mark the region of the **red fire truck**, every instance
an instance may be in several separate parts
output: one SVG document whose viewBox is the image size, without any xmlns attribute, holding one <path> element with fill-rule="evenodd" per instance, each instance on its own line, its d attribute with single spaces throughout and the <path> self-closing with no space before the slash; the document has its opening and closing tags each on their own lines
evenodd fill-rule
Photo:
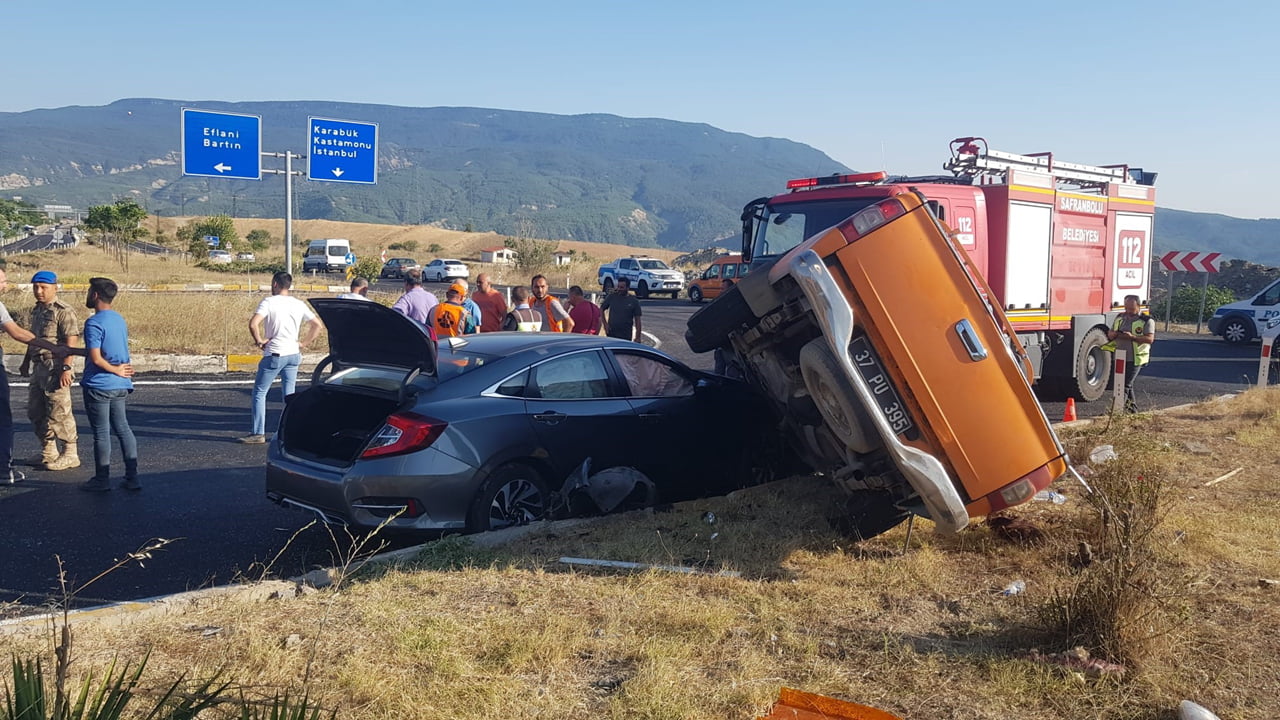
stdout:
<svg viewBox="0 0 1280 720">
<path fill-rule="evenodd" d="M 1108 385 L 1110 365 L 1105 331 L 1131 293 L 1147 301 L 1155 201 L 1154 174 L 1124 165 L 1094 166 L 1062 162 L 1049 153 L 1021 155 L 989 149 L 984 138 L 966 137 L 951 142 L 951 157 L 943 166 L 951 176 L 889 177 L 882 172 L 790 180 L 787 193 L 750 202 L 743 211 L 743 257 L 755 267 L 777 257 L 808 238 L 883 199 L 905 191 L 922 192 L 936 217 L 945 223 L 983 276 L 1025 347 L 1043 393 L 1097 400 Z M 697 352 L 719 346 L 713 334 L 694 332 L 687 336 Z"/>
</svg>

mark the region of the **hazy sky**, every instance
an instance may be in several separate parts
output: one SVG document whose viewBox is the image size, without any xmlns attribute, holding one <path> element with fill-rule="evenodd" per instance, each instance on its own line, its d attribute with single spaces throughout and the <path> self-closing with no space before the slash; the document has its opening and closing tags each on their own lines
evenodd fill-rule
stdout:
<svg viewBox="0 0 1280 720">
<path fill-rule="evenodd" d="M 1280 72 L 1280 4 L 1272 2 L 937 2 L 648 0 L 644 2 L 361 0 L 204 0 L 200 2 L 122 0 L 8 0 L 0 1 L 9 59 L 0 90 L 0 111 L 101 104 L 129 96 L 189 100 L 326 100 L 415 106 L 472 106 L 564 114 L 601 113 L 707 123 L 725 130 L 803 141 L 855 169 L 913 173 L 939 172 L 952 137 L 984 135 L 994 148 L 1016 152 L 1052 151 L 1061 160 L 1094 164 L 1126 163 L 1158 172 L 1158 205 L 1246 217 L 1279 217 L 1270 181 L 1280 162 L 1278 79 Z"/>
</svg>

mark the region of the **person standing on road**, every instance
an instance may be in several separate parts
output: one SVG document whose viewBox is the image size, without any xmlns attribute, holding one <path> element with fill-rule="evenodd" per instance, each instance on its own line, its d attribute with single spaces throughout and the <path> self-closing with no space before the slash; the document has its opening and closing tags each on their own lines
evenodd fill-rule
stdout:
<svg viewBox="0 0 1280 720">
<path fill-rule="evenodd" d="M 340 294 L 336 297 L 339 299 L 363 300 L 368 301 L 367 295 L 369 288 L 369 283 L 367 279 L 362 277 L 356 277 L 351 280 L 349 292 Z"/>
<path fill-rule="evenodd" d="M 308 306 L 301 300 L 291 295 L 292 276 L 285 272 L 278 272 L 273 276 L 271 288 L 272 295 L 261 302 L 249 320 L 249 331 L 255 345 L 263 351 L 263 357 L 258 366 L 252 397 L 252 426 L 250 434 L 239 438 L 239 442 L 250 444 L 265 444 L 266 399 L 270 387 L 278 375 L 282 380 L 282 398 L 294 393 L 301 356 L 301 347 L 310 343 L 319 334 L 320 322 Z"/>
<path fill-rule="evenodd" d="M 545 322 L 542 311 L 531 305 L 529 288 L 517 287 L 512 291 L 515 308 L 507 314 L 501 327 L 502 331 L 541 332 Z"/>
<path fill-rule="evenodd" d="M 582 287 L 574 285 L 569 290 L 568 304 L 570 316 L 573 321 L 572 333 L 599 335 L 603 322 L 603 313 L 597 305 L 586 298 Z"/>
<path fill-rule="evenodd" d="M 84 323 L 86 365 L 81 383 L 85 408 L 93 433 L 95 474 L 80 487 L 88 491 L 111 491 L 110 476 L 111 437 L 115 435 L 119 442 L 125 467 L 123 489 L 138 491 L 142 489 L 138 476 L 137 442 L 126 415 L 126 398 L 133 390 L 127 324 L 121 315 L 112 309 L 112 303 L 118 291 L 118 285 L 109 278 L 90 278 L 85 305 L 96 312 Z"/>
<path fill-rule="evenodd" d="M 1141 312 L 1139 295 L 1126 295 L 1124 301 L 1125 311 L 1115 319 L 1112 328 L 1107 334 L 1110 341 L 1102 349 L 1111 351 L 1122 350 L 1126 353 L 1125 374 L 1125 412 L 1136 413 L 1137 409 L 1133 387 L 1137 377 L 1149 361 L 1151 348 L 1155 338 L 1155 321 L 1149 314 Z"/>
<path fill-rule="evenodd" d="M 433 327 L 437 337 L 458 337 L 466 333 L 469 329 L 474 332 L 474 324 L 462 302 L 462 292 L 459 285 L 455 284 L 446 291 L 446 301 L 438 304 L 433 310 Z"/>
<path fill-rule="evenodd" d="M 463 334 L 474 334 L 479 332 L 479 327 L 483 317 L 483 311 L 472 298 L 469 297 L 469 285 L 466 279 L 460 278 L 455 281 L 451 287 L 459 290 L 462 306 L 466 311 L 470 320 L 465 329 Z"/>
<path fill-rule="evenodd" d="M 544 275 L 538 274 L 531 279 L 531 291 L 533 296 L 529 306 L 542 311 L 544 323 L 542 331 L 547 332 L 561 332 L 568 333 L 572 332 L 574 323 L 568 312 L 556 298 L 549 294 L 549 284 Z"/>
<path fill-rule="evenodd" d="M 477 275 L 477 290 L 473 293 L 471 298 L 480 310 L 480 332 L 495 332 L 501 330 L 505 318 L 508 313 L 508 306 L 505 294 L 493 288 L 489 276 L 484 273 Z"/>
<path fill-rule="evenodd" d="M 28 417 L 42 446 L 41 454 L 31 459 L 30 464 L 52 471 L 57 471 L 79 467 L 76 424 L 72 409 L 70 388 L 74 380 L 72 367 L 65 358 L 57 358 L 49 351 L 29 346 L 20 367 L 20 375 L 31 378 L 28 395 Z M 72 307 L 57 297 L 57 277 L 52 271 L 38 271 L 31 279 L 36 304 L 32 311 L 31 330 L 34 335 L 52 344 L 74 347 L 80 332 L 80 323 Z M 63 450 L 59 454 L 58 441 L 63 441 Z"/>
<path fill-rule="evenodd" d="M 12 468 L 14 431 L 10 400 L 10 388 L 7 377 L 7 373 L 0 369 L 0 485 L 11 485 L 25 479 L 25 474 Z M 0 329 L 16 341 L 46 350 L 52 353 L 59 351 L 57 346 L 41 339 L 16 323 L 2 302 L 0 302 Z M 0 294 L 8 290 L 7 274 L 0 268 Z M 0 366 L 3 360 L 3 348 L 0 348 Z M 61 357 L 54 356 L 61 361 Z"/>
<path fill-rule="evenodd" d="M 637 341 L 642 338 L 641 306 L 637 298 L 629 294 L 630 282 L 628 278 L 617 278 L 615 289 L 604 301 L 601 307 L 602 313 L 607 313 L 607 335 L 614 338 Z"/>
<path fill-rule="evenodd" d="M 393 304 L 392 309 L 419 323 L 428 329 L 433 340 L 437 339 L 432 322 L 434 308 L 439 302 L 435 295 L 422 287 L 422 277 L 421 270 L 414 269 L 404 273 L 404 294 Z"/>
</svg>

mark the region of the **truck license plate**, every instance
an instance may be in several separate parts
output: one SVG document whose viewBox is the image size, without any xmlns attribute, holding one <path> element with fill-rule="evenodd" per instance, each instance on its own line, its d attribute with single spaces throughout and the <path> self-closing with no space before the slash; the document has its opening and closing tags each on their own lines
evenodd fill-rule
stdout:
<svg viewBox="0 0 1280 720">
<path fill-rule="evenodd" d="M 852 341 L 850 349 L 854 364 L 870 388 L 878 403 L 880 409 L 896 435 L 910 431 L 914 426 L 901 400 L 885 372 L 879 359 L 864 336 L 859 336 Z"/>
</svg>

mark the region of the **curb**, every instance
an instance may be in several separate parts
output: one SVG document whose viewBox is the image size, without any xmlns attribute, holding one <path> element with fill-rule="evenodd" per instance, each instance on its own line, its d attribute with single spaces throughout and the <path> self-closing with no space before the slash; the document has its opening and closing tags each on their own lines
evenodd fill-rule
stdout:
<svg viewBox="0 0 1280 720">
<path fill-rule="evenodd" d="M 146 354 L 132 356 L 131 361 L 136 373 L 165 373 L 187 375 L 225 374 L 229 372 L 255 372 L 262 356 L 245 354 L 212 355 Z M 323 353 L 303 353 L 300 370 L 311 371 L 327 356 Z M 4 370 L 11 375 L 17 376 L 22 360 L 22 356 L 5 354 L 3 361 Z"/>
</svg>

